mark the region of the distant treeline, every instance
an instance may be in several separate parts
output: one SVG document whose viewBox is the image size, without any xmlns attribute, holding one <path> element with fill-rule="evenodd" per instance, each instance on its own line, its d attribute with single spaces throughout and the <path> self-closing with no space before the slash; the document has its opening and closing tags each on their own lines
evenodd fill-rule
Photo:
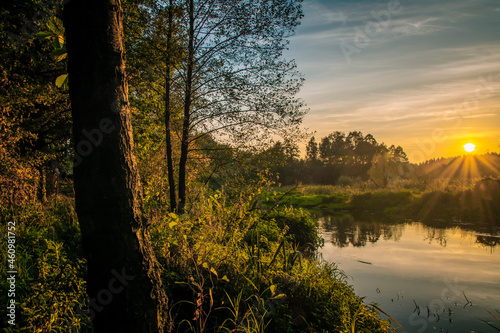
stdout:
<svg viewBox="0 0 500 333">
<path fill-rule="evenodd" d="M 500 154 L 496 153 L 486 153 L 488 154 L 476 155 L 469 155 L 446 158 L 431 159 L 422 163 L 413 165 L 414 169 L 414 177 L 421 179 L 452 178 L 482 178 L 491 177 L 495 178 L 500 176 Z"/>
<path fill-rule="evenodd" d="M 351 185 L 355 183 L 369 182 L 378 187 L 385 187 L 394 182 L 407 179 L 418 180 L 445 178 L 471 178 L 500 177 L 500 156 L 497 152 L 480 155 L 469 155 L 447 158 L 431 159 L 419 164 L 410 163 L 402 146 L 379 144 L 372 134 L 363 135 L 360 131 L 352 131 L 347 134 L 337 131 L 321 138 L 318 142 L 314 136 L 307 142 L 305 158 L 300 158 L 298 148 L 292 144 L 278 142 L 260 155 L 262 161 L 269 161 L 263 163 L 272 173 L 279 176 L 279 183 L 287 185 L 299 182 L 303 184 L 342 185 Z"/>
<path fill-rule="evenodd" d="M 307 142 L 305 158 L 299 158 L 299 152 L 297 148 L 292 148 L 286 144 L 278 142 L 264 154 L 275 155 L 269 168 L 274 174 L 278 174 L 280 183 L 285 184 L 290 184 L 298 181 L 305 184 L 323 184 L 327 185 L 348 184 L 357 181 L 367 181 L 371 179 L 383 188 L 389 183 L 390 179 L 401 173 L 407 172 L 409 163 L 407 156 L 402 147 L 393 145 L 389 146 L 383 143 L 378 143 L 372 134 L 363 135 L 361 131 L 352 131 L 347 134 L 337 131 L 321 138 L 318 142 L 314 136 Z"/>
</svg>

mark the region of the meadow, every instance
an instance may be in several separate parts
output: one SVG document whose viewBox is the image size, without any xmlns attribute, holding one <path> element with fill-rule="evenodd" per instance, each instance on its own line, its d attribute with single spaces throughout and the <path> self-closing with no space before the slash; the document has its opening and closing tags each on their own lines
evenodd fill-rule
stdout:
<svg viewBox="0 0 500 333">
<path fill-rule="evenodd" d="M 303 185 L 280 187 L 275 188 L 264 195 L 264 202 L 271 206 L 276 204 L 281 205 L 306 208 L 313 211 L 341 212 L 356 214 L 368 213 L 379 214 L 385 218 L 419 220 L 431 222 L 443 219 L 479 224 L 483 223 L 498 225 L 500 221 L 500 209 L 496 203 L 500 202 L 500 180 L 490 178 L 464 179 L 449 180 L 439 178 L 424 180 L 401 180 L 386 188 L 381 188 L 365 183 L 352 184 L 347 186 L 339 185 Z"/>
</svg>

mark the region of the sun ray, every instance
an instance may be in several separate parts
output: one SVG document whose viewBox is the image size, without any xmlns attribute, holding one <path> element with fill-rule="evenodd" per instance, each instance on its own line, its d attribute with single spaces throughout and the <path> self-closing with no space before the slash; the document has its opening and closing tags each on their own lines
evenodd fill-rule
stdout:
<svg viewBox="0 0 500 333">
<path fill-rule="evenodd" d="M 450 178 L 450 179 L 458 175 L 459 174 L 461 169 L 464 162 L 462 158 L 454 158 L 446 167 L 443 171 L 443 172 L 441 176 L 446 179 Z"/>
<path fill-rule="evenodd" d="M 462 178 L 468 178 L 470 179 L 480 177 L 478 165 L 476 160 L 476 156 L 464 156 L 462 165 L 460 169 L 460 173 Z"/>
<path fill-rule="evenodd" d="M 487 168 L 491 171 L 496 175 L 500 175 L 500 170 L 494 166 L 491 162 L 487 160 L 485 156 L 489 156 L 487 155 L 483 156 L 478 156 L 478 161 Z"/>
</svg>

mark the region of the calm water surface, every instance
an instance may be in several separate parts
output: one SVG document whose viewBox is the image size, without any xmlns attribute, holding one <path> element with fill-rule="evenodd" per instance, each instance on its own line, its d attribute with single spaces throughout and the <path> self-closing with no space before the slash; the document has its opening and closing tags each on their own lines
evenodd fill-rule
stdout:
<svg viewBox="0 0 500 333">
<path fill-rule="evenodd" d="M 357 222 L 350 216 L 337 217 L 324 216 L 319 218 L 325 245 L 320 251 L 324 259 L 335 263 L 345 272 L 358 295 L 364 297 L 366 303 L 375 302 L 384 311 L 392 316 L 405 328 L 398 332 L 499 332 L 480 321 L 485 320 L 500 328 L 500 324 L 486 311 L 494 313 L 500 318 L 496 310 L 500 311 L 500 230 L 486 226 L 480 228 L 467 225 L 429 226 L 419 222 L 394 223 L 374 222 Z"/>
</svg>

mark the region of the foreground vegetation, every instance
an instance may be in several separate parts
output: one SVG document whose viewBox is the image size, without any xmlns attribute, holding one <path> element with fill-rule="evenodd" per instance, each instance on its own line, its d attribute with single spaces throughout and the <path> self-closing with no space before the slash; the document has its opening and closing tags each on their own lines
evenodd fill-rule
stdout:
<svg viewBox="0 0 500 333">
<path fill-rule="evenodd" d="M 377 317 L 374 307 L 364 306 L 335 265 L 317 261 L 313 251 L 321 244 L 314 221 L 306 212 L 295 208 L 263 209 L 257 194 L 262 190 L 248 185 L 264 169 L 290 183 L 307 173 L 310 182 L 333 184 L 370 181 L 383 188 L 400 179 L 408 179 L 411 168 L 401 147 L 379 145 L 371 135 L 334 133 L 319 144 L 309 142 L 307 160 L 299 161 L 295 143 L 304 110 L 295 95 L 302 82 L 293 62 L 280 58 L 302 14 L 299 1 L 256 2 L 249 13 L 245 2 L 209 1 L 169 1 L 169 5 L 142 0 L 124 2 L 123 14 L 119 2 L 71 2 L 65 11 L 65 25 L 61 20 L 60 5 L 33 1 L 10 5 L 1 13 L 0 33 L 9 37 L 1 51 L 2 67 L 0 129 L 0 214 L 3 226 L 16 220 L 16 262 L 19 273 L 16 278 L 17 326 L 21 332 L 44 332 L 93 331 L 88 319 L 100 311 L 94 327 L 104 323 L 162 326 L 163 288 L 158 288 L 161 274 L 169 301 L 170 331 L 377 332 L 387 331 L 388 324 Z M 382 190 L 373 192 L 330 194 L 319 197 L 291 196 L 306 206 L 325 207 L 337 210 L 376 210 L 397 215 L 416 202 L 432 202 L 436 205 L 421 205 L 430 212 L 453 216 L 449 206 L 458 202 L 458 193 L 428 194 L 406 190 L 398 194 Z M 485 183 L 465 192 L 464 217 L 498 216 L 498 208 L 484 208 L 481 203 L 498 202 L 498 195 Z M 125 262 L 139 276 L 117 299 L 103 298 L 111 268 L 120 269 Z M 154 259 L 144 223 L 147 217 L 156 254 Z M 72 82 L 72 104 L 66 91 L 68 72 Z M 79 199 L 79 222 L 74 209 L 73 189 Z M 269 142 L 275 134 L 282 134 L 285 142 Z M 142 313 L 127 323 L 125 313 Z M 81 245 L 82 232 L 87 245 L 84 257 Z M 3 271 L 1 287 L 10 287 Z M 126 22 L 105 19 L 106 17 L 124 17 Z M 98 298 L 86 301 L 86 290 Z M 127 74 L 122 55 L 127 50 Z M 124 137 L 114 128 L 127 129 Z M 1 246 L 7 247 L 7 237 L 2 237 Z M 66 69 L 66 56 L 74 63 Z M 136 152 L 130 134 L 133 126 Z M 157 257 L 162 270 L 155 271 Z M 137 244 L 138 232 L 145 242 Z M 263 147 L 255 152 L 244 148 Z M 226 136 L 225 143 L 215 140 Z M 6 318 L 5 307 L 0 312 Z"/>
<path fill-rule="evenodd" d="M 344 274 L 334 264 L 321 261 L 315 257 L 315 250 L 323 242 L 318 236 L 318 226 L 308 213 L 301 209 L 283 208 L 268 210 L 258 209 L 260 188 L 253 187 L 233 197 L 219 190 L 199 200 L 189 216 L 150 211 L 151 233 L 156 255 L 161 266 L 162 277 L 170 303 L 171 330 L 177 332 L 350 332 L 358 331 L 389 332 L 389 323 L 380 319 L 374 307 L 364 304 L 347 283 Z M 93 332 L 87 317 L 100 309 L 86 299 L 85 282 L 86 264 L 80 244 L 80 234 L 72 199 L 60 196 L 52 198 L 46 205 L 37 204 L 25 205 L 14 210 L 2 211 L 2 223 L 12 220 L 16 220 L 17 266 L 19 271 L 16 294 L 18 314 L 16 324 L 20 332 Z M 2 271 L 2 288 L 7 287 L 6 272 Z M 2 302 L 6 302 L 4 292 L 0 297 Z M 2 246 L 6 246 L 6 238 L 2 237 Z M 1 314 L 5 319 L 6 313 L 3 307 Z M 2 251 L 2 260 L 6 261 L 6 255 Z"/>
<path fill-rule="evenodd" d="M 161 267 L 162 277 L 170 303 L 171 330 L 181 332 L 347 332 L 358 331 L 389 332 L 389 323 L 380 319 L 375 308 L 363 303 L 346 282 L 345 275 L 334 264 L 320 261 L 314 252 L 322 243 L 315 220 L 302 207 L 350 213 L 365 212 L 380 213 L 389 218 L 416 217 L 459 219 L 498 225 L 499 213 L 495 203 L 500 201 L 499 181 L 479 179 L 465 182 L 403 183 L 388 189 L 371 189 L 369 185 L 341 186 L 306 186 L 282 188 L 263 192 L 262 183 L 235 194 L 216 191 L 203 195 L 193 206 L 189 215 L 179 215 L 155 209 L 148 211 L 154 248 Z M 16 296 L 18 313 L 16 324 L 20 332 L 92 332 L 89 316 L 97 309 L 87 300 L 85 279 L 86 265 L 80 243 L 80 233 L 72 197 L 53 196 L 46 204 L 33 202 L 19 207 L 1 210 L 2 224 L 10 220 L 16 220 L 17 267 Z M 6 272 L 2 271 L 2 289 L 8 290 Z M 6 293 L 0 295 L 1 302 L 6 302 Z M 6 237 L 2 237 L 2 246 L 6 247 Z M 7 261 L 6 253 L 2 251 L 2 260 Z M 7 310 L 1 309 L 1 315 L 5 318 Z"/>
</svg>

